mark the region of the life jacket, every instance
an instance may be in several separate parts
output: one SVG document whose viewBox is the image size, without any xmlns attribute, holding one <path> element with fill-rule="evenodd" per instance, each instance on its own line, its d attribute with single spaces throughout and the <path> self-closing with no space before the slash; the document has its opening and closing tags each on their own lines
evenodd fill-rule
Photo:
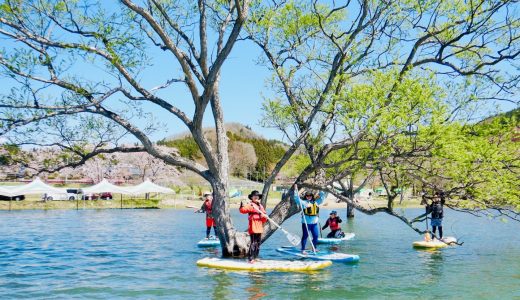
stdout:
<svg viewBox="0 0 520 300">
<path fill-rule="evenodd" d="M 335 217 L 332 219 L 329 218 L 328 220 L 330 228 L 332 231 L 340 229 L 340 226 L 338 222 L 337 221 L 337 217 Z"/>
<path fill-rule="evenodd" d="M 265 213 L 265 211 L 262 205 L 260 204 L 258 205 L 252 202 L 249 204 L 254 208 L 256 208 L 255 211 L 256 212 L 250 212 L 248 213 L 249 217 L 248 216 L 249 220 L 260 220 L 262 219 L 262 215 L 261 213 L 256 211 L 257 210 L 258 210 Z"/>
<path fill-rule="evenodd" d="M 204 204 L 206 215 L 209 218 L 213 217 L 212 216 L 212 201 L 205 201 Z"/>
<path fill-rule="evenodd" d="M 304 211 L 304 214 L 308 216 L 317 216 L 319 213 L 319 207 L 313 199 L 312 201 L 310 201 L 311 206 L 307 207 Z"/>
<path fill-rule="evenodd" d="M 432 206 L 432 218 L 437 218 L 435 219 L 443 218 L 443 207 L 441 203 L 433 203 Z"/>
</svg>

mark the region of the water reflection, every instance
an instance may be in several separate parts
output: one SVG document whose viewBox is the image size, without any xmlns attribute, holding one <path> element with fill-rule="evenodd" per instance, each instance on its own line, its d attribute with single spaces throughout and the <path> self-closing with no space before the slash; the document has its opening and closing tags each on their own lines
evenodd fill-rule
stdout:
<svg viewBox="0 0 520 300">
<path fill-rule="evenodd" d="M 207 269 L 209 274 L 215 283 L 212 295 L 212 299 L 230 299 L 232 294 L 229 287 L 233 285 L 233 281 L 227 272 L 223 271 Z"/>
<path fill-rule="evenodd" d="M 259 273 L 248 273 L 248 276 L 250 280 L 250 284 L 251 284 L 246 290 L 248 293 L 248 299 L 253 300 L 261 299 L 267 296 L 267 293 L 263 292 L 263 287 L 264 287 L 266 283 L 266 279 L 265 274 Z"/>
<path fill-rule="evenodd" d="M 426 280 L 432 283 L 436 283 L 443 277 L 445 261 L 443 252 L 447 249 L 432 249 L 430 250 L 419 250 L 418 253 L 419 253 L 420 265 L 424 270 L 426 274 Z"/>
</svg>

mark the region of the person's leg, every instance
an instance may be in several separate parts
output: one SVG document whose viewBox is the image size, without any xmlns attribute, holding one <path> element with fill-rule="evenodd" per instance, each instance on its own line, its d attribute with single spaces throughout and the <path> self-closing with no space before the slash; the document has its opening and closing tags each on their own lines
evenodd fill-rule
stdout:
<svg viewBox="0 0 520 300">
<path fill-rule="evenodd" d="M 330 231 L 332 232 L 328 233 L 326 237 L 329 238 L 334 238 L 335 232 L 336 231 Z"/>
<path fill-rule="evenodd" d="M 219 236 L 217 234 L 217 228 L 214 224 L 213 227 L 215 237 Z"/>
<path fill-rule="evenodd" d="M 437 227 L 439 228 L 439 238 L 442 239 L 443 237 L 443 230 L 442 225 Z"/>
<path fill-rule="evenodd" d="M 437 227 L 438 226 L 432 226 L 432 240 L 434 238 L 436 233 Z"/>
<path fill-rule="evenodd" d="M 211 227 L 206 227 L 206 239 L 209 239 L 210 231 L 211 231 Z"/>
<path fill-rule="evenodd" d="M 319 235 L 318 224 L 309 224 L 310 228 L 309 228 L 312 234 L 312 240 L 314 248 L 316 248 L 318 240 Z"/>
<path fill-rule="evenodd" d="M 259 255 L 261 239 L 261 235 L 259 232 L 258 234 L 254 234 L 255 236 L 255 243 L 256 243 L 254 256 L 255 260 Z"/>
<path fill-rule="evenodd" d="M 255 249 L 254 250 L 255 245 L 254 240 L 255 242 L 254 234 L 250 234 L 250 246 L 248 252 L 248 259 L 250 262 L 253 261 L 254 257 L 254 253 Z"/>
<path fill-rule="evenodd" d="M 301 249 L 302 251 L 305 250 L 306 243 L 308 238 L 308 231 L 307 227 L 305 223 L 302 223 L 302 229 L 303 233 L 302 234 L 301 245 Z"/>
</svg>

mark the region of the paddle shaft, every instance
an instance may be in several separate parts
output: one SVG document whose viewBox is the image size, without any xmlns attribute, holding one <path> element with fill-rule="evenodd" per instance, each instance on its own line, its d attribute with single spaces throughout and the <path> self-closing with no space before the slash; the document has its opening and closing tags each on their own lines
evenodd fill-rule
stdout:
<svg viewBox="0 0 520 300">
<path fill-rule="evenodd" d="M 259 210 L 255 207 L 253 205 L 253 207 L 256 211 L 262 215 L 274 225 L 285 233 L 288 234 L 290 233 L 288 232 L 282 227 L 268 216 L 264 213 Z"/>
</svg>

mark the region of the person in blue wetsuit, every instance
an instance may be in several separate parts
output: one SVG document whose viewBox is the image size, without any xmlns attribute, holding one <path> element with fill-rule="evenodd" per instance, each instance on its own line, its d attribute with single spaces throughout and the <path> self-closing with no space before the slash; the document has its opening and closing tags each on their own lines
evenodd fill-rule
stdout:
<svg viewBox="0 0 520 300">
<path fill-rule="evenodd" d="M 309 236 L 309 230 L 312 235 L 312 243 L 315 248 L 318 240 L 319 232 L 318 224 L 319 218 L 319 207 L 323 202 L 325 198 L 325 192 L 320 191 L 317 199 L 314 194 L 309 191 L 306 191 L 302 199 L 299 197 L 296 183 L 293 187 L 293 199 L 297 205 L 303 209 L 302 222 L 302 227 L 303 235 L 301 241 L 301 249 L 304 254 L 305 251 L 306 243 Z"/>
</svg>

